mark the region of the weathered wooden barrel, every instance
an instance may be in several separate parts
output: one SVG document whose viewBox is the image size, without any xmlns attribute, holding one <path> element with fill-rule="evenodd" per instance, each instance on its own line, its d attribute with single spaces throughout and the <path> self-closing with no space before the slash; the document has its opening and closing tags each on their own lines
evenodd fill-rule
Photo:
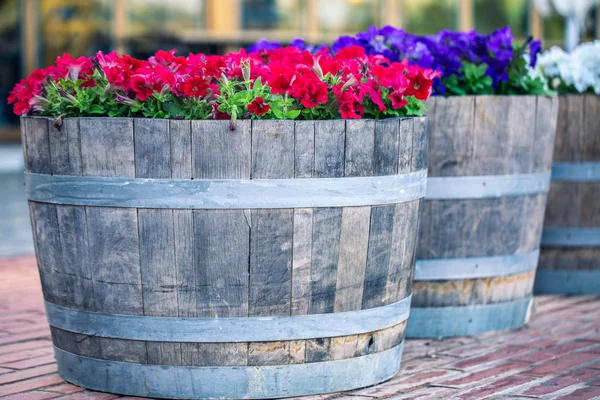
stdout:
<svg viewBox="0 0 600 400">
<path fill-rule="evenodd" d="M 23 118 L 27 189 L 40 274 L 60 375 L 69 382 L 95 390 L 129 395 L 166 398 L 272 398 L 332 392 L 371 385 L 394 376 L 399 368 L 409 307 L 420 202 L 425 193 L 427 158 L 427 118 L 347 121 L 239 121 L 231 132 L 229 121 L 196 121 L 113 118 L 65 118 L 59 131 L 47 118 Z"/>
<path fill-rule="evenodd" d="M 412 306 L 407 333 L 408 337 L 442 337 L 480 334 L 487 331 L 508 329 L 523 325 L 528 319 L 532 305 L 532 290 L 538 258 L 544 212 L 549 181 L 558 102 L 556 98 L 529 96 L 468 96 L 431 99 L 429 112 L 430 120 L 429 176 L 421 223 L 412 296 Z"/>
<path fill-rule="evenodd" d="M 542 238 L 542 249 L 534 289 L 538 293 L 571 294 L 600 294 L 600 96 L 588 94 L 559 96 L 559 113 L 552 171 L 552 183 L 550 188 Z"/>
</svg>

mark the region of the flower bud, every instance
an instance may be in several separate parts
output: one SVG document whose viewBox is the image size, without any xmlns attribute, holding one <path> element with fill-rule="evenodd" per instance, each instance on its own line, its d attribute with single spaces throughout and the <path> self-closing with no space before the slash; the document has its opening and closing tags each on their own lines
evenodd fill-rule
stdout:
<svg viewBox="0 0 600 400">
<path fill-rule="evenodd" d="M 248 59 L 244 59 L 241 63 L 242 74 L 245 81 L 245 82 L 249 82 L 250 80 L 250 60 Z"/>
</svg>

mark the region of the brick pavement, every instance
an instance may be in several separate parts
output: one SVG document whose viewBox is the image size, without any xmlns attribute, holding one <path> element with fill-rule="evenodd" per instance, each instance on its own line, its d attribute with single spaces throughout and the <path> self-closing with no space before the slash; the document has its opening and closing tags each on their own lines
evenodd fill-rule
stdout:
<svg viewBox="0 0 600 400">
<path fill-rule="evenodd" d="M 575 297 L 543 296 L 538 298 L 537 309 L 528 327 L 511 332 L 490 333 L 471 338 L 460 338 L 441 340 L 407 340 L 400 373 L 389 381 L 379 385 L 346 393 L 306 397 L 302 400 L 349 399 L 366 400 L 379 398 L 392 399 L 436 399 L 445 398 L 468 399 L 569 399 L 578 400 L 600 398 L 600 297 Z M 50 334 L 45 319 L 38 276 L 33 257 L 0 260 L 0 400 L 39 400 L 54 399 L 87 400 L 134 399 L 88 391 L 65 382 L 58 376 L 52 354 Z"/>
</svg>

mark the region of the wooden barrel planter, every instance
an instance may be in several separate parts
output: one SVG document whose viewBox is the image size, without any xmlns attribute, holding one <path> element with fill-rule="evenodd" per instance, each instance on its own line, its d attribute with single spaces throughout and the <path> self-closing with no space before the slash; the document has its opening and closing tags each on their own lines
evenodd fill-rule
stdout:
<svg viewBox="0 0 600 400">
<path fill-rule="evenodd" d="M 554 98 L 530 96 L 469 96 L 465 97 L 432 98 L 429 103 L 430 128 L 429 173 L 426 198 L 423 207 L 412 296 L 412 305 L 407 337 L 441 337 L 471 335 L 521 326 L 528 320 L 532 304 L 532 291 L 539 250 L 547 192 L 549 185 L 558 100 Z"/>
<path fill-rule="evenodd" d="M 190 399 L 205 398 L 274 398 L 340 391 L 375 384 L 394 376 L 399 369 L 409 307 L 420 202 L 425 193 L 427 159 L 427 119 L 421 118 L 345 121 L 238 121 L 233 132 L 228 121 L 196 121 L 117 118 L 65 118 L 59 131 L 48 118 L 23 118 L 26 182 L 40 274 L 60 375 L 69 382 L 95 390 L 137 396 Z"/>
<path fill-rule="evenodd" d="M 542 250 L 534 289 L 536 293 L 573 294 L 600 294 L 600 96 L 588 94 L 559 96 L 559 111 L 552 172 L 552 183 L 550 188 L 542 238 Z"/>
</svg>

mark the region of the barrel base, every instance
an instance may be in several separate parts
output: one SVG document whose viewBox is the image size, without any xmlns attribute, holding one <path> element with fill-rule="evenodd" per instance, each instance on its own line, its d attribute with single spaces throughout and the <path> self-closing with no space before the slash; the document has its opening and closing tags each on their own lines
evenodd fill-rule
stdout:
<svg viewBox="0 0 600 400">
<path fill-rule="evenodd" d="M 549 270 L 537 269 L 534 291 L 537 294 L 600 294 L 600 271 L 594 270 Z"/>
<path fill-rule="evenodd" d="M 365 387 L 388 380 L 398 373 L 404 341 L 400 345 L 385 351 L 349 359 L 303 364 L 294 364 L 271 366 L 233 367 L 205 367 L 148 365 L 125 362 L 109 361 L 76 355 L 54 347 L 60 376 L 68 382 L 93 390 L 125 395 L 172 399 L 238 398 L 251 399 L 278 398 L 329 393 Z"/>
<path fill-rule="evenodd" d="M 479 305 L 440 307 L 412 308 L 408 323 L 406 336 L 410 338 L 434 338 L 460 336 L 469 336 L 494 331 L 518 328 L 528 322 L 534 302 L 533 297 L 527 297 L 519 300 Z"/>
</svg>

